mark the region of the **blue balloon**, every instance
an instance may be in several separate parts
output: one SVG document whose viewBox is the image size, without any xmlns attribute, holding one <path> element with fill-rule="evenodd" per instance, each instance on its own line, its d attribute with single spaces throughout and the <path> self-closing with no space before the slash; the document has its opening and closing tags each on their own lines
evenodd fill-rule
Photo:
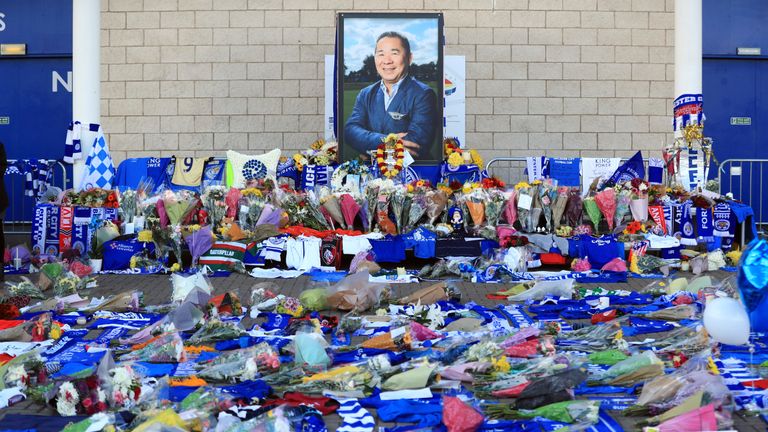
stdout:
<svg viewBox="0 0 768 432">
<path fill-rule="evenodd" d="M 768 283 L 768 242 L 762 239 L 756 240 L 751 242 L 743 253 L 741 259 L 737 281 L 741 296 L 748 312 L 752 312 L 756 310 L 761 303 L 764 296 L 764 291 Z"/>
</svg>

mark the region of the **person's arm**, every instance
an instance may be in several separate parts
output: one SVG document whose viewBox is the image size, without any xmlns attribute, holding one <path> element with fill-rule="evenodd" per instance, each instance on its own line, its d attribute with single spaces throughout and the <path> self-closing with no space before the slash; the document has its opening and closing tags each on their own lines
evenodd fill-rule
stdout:
<svg viewBox="0 0 768 432">
<path fill-rule="evenodd" d="M 424 90 L 417 92 L 412 110 L 411 119 L 406 135 L 403 139 L 417 143 L 420 147 L 419 155 L 423 157 L 428 155 L 433 144 L 435 133 L 439 119 L 437 118 L 436 99 L 435 92 L 428 88 Z"/>
<path fill-rule="evenodd" d="M 348 144 L 356 150 L 367 155 L 367 151 L 376 149 L 386 135 L 369 130 L 370 122 L 368 110 L 367 91 L 361 91 L 358 95 L 352 112 L 347 121 L 344 127 L 344 139 L 346 144 Z"/>
</svg>

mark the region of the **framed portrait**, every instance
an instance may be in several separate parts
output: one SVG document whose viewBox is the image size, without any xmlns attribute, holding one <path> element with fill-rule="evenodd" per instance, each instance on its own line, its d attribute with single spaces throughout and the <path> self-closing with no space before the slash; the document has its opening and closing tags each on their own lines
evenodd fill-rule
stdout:
<svg viewBox="0 0 768 432">
<path fill-rule="evenodd" d="M 339 13 L 337 17 L 338 48 L 336 70 L 336 127 L 341 162 L 361 157 L 368 158 L 388 134 L 400 134 L 405 148 L 413 157 L 416 164 L 433 164 L 442 160 L 443 108 L 443 15 L 439 13 Z"/>
</svg>

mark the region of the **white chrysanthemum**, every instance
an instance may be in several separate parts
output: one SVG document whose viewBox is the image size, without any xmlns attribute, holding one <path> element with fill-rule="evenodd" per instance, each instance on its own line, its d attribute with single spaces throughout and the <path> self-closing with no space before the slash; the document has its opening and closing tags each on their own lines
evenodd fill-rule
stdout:
<svg viewBox="0 0 768 432">
<path fill-rule="evenodd" d="M 77 414 L 76 408 L 79 401 L 79 395 L 73 384 L 70 382 L 64 382 L 59 388 L 58 396 L 56 405 L 58 413 L 63 416 L 73 416 Z"/>
</svg>

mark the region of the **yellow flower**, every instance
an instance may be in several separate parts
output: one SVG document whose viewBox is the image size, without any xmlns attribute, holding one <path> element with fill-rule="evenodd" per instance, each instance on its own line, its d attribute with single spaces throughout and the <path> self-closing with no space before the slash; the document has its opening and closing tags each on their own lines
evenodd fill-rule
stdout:
<svg viewBox="0 0 768 432">
<path fill-rule="evenodd" d="M 137 257 L 133 256 L 132 256 L 130 260 L 130 268 L 133 269 L 137 267 Z"/>
<path fill-rule="evenodd" d="M 320 150 L 324 146 L 325 142 L 323 139 L 319 139 L 315 141 L 310 145 L 311 150 L 312 149 L 315 150 Z"/>
<path fill-rule="evenodd" d="M 466 194 L 470 193 L 472 191 L 472 187 L 471 183 L 465 183 L 462 187 L 462 192 Z"/>
<path fill-rule="evenodd" d="M 479 167 L 483 168 L 483 160 L 479 153 L 475 150 L 470 150 L 470 152 L 472 159 L 473 163 Z"/>
<path fill-rule="evenodd" d="M 149 230 L 143 230 L 138 233 L 138 241 L 143 242 L 151 242 L 152 240 L 152 232 Z"/>
<path fill-rule="evenodd" d="M 407 189 L 407 191 L 413 193 L 415 189 L 413 185 L 412 184 L 408 184 Z"/>
<path fill-rule="evenodd" d="M 539 185 L 543 182 L 541 180 L 537 179 L 532 182 L 532 185 Z"/>
<path fill-rule="evenodd" d="M 491 361 L 492 365 L 494 371 L 504 373 L 511 371 L 511 366 L 508 361 L 506 356 L 502 356 L 497 359 L 492 357 Z"/>
<path fill-rule="evenodd" d="M 171 266 L 169 270 L 173 273 L 173 272 L 177 272 L 181 270 L 181 265 L 177 262 Z"/>
<path fill-rule="evenodd" d="M 51 323 L 51 328 L 49 334 L 50 338 L 56 340 L 60 338 L 62 334 L 62 329 L 59 324 L 55 323 Z"/>
<path fill-rule="evenodd" d="M 464 159 L 459 153 L 455 152 L 448 157 L 448 162 L 450 166 L 456 167 L 460 166 L 464 164 Z"/>
<path fill-rule="evenodd" d="M 514 186 L 515 190 L 519 190 L 523 188 L 530 188 L 531 185 L 528 183 L 524 181 L 520 182 L 519 182 Z"/>
<path fill-rule="evenodd" d="M 385 142 L 390 142 L 395 143 L 400 139 L 399 135 L 394 133 L 390 133 L 382 140 Z"/>
</svg>

